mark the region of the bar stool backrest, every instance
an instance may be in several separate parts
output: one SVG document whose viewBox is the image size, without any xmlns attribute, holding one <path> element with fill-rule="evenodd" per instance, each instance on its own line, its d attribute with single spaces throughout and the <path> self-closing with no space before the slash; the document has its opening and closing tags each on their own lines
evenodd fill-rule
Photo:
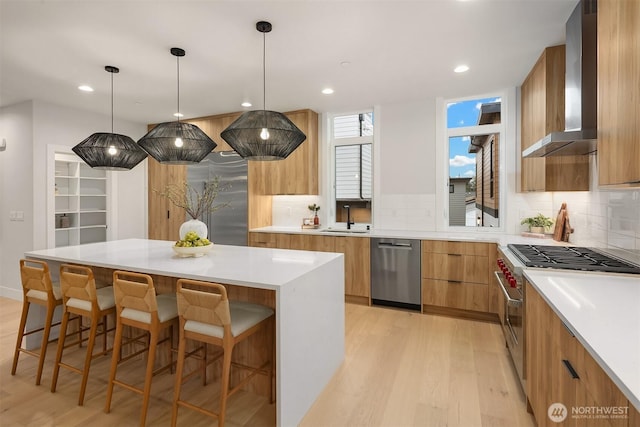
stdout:
<svg viewBox="0 0 640 427">
<path fill-rule="evenodd" d="M 231 323 L 231 318 L 229 304 L 226 289 L 223 285 L 215 283 L 210 283 L 198 282 L 197 284 L 202 290 L 188 287 L 193 284 L 186 280 L 180 279 L 177 284 L 177 292 L 178 314 L 186 321 L 190 320 L 223 327 L 225 328 L 225 335 Z"/>
<path fill-rule="evenodd" d="M 20 269 L 23 291 L 25 295 L 31 290 L 46 293 L 48 297 L 53 297 L 53 287 L 49 270 L 47 263 L 42 261 L 28 259 L 20 259 Z"/>
<path fill-rule="evenodd" d="M 63 298 L 65 305 L 69 299 L 73 298 L 91 302 L 92 304 L 97 301 L 95 280 L 92 270 L 88 267 L 66 264 L 60 265 L 60 282 Z"/>
<path fill-rule="evenodd" d="M 131 272 L 115 271 L 113 281 L 115 301 L 118 313 L 127 308 L 149 313 L 157 312 L 158 309 L 157 304 L 155 290 L 151 276 L 144 274 Z"/>
</svg>

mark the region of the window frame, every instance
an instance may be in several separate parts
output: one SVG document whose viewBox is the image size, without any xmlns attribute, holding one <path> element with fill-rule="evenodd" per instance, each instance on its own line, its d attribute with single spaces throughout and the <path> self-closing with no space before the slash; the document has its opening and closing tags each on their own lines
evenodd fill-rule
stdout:
<svg viewBox="0 0 640 427">
<path fill-rule="evenodd" d="M 443 214 L 436 216 L 436 229 L 444 231 L 463 232 L 473 233 L 478 232 L 505 232 L 507 220 L 506 209 L 506 185 L 507 181 L 506 160 L 507 156 L 506 141 L 510 133 L 512 116 L 510 108 L 512 96 L 508 89 L 484 94 L 446 99 L 436 98 L 436 209 Z M 499 227 L 449 226 L 449 162 L 450 158 L 449 149 L 449 138 L 465 136 L 487 135 L 488 134 L 499 134 L 498 149 L 498 170 L 503 172 L 498 174 L 497 180 L 499 192 L 494 192 L 494 197 L 497 197 L 500 211 Z M 462 102 L 488 98 L 501 98 L 501 123 L 451 128 L 447 128 L 447 105 L 456 102 Z M 510 138 L 515 146 L 517 140 Z"/>
<path fill-rule="evenodd" d="M 346 222 L 337 222 L 335 209 L 336 201 L 336 184 L 335 180 L 336 168 L 335 147 L 340 146 L 371 144 L 371 172 L 372 178 L 371 187 L 371 199 L 368 200 L 371 205 L 371 223 L 366 224 L 373 226 L 373 204 L 375 197 L 375 189 L 376 147 L 374 140 L 377 133 L 377 114 L 376 109 L 372 107 L 368 107 L 354 111 L 335 113 L 327 113 L 327 131 L 328 151 L 327 155 L 328 163 L 328 175 L 327 179 L 328 185 L 328 204 L 330 207 L 328 211 L 328 222 L 330 226 L 346 226 Z M 353 137 L 334 138 L 334 119 L 337 117 L 360 114 L 373 113 L 373 135 Z"/>
</svg>

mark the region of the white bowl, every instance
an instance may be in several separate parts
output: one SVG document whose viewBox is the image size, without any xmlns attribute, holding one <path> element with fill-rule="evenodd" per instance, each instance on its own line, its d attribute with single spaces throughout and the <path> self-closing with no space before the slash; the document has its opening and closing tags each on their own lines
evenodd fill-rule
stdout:
<svg viewBox="0 0 640 427">
<path fill-rule="evenodd" d="M 186 247 L 182 247 L 172 246 L 175 253 L 180 257 L 200 257 L 208 253 L 213 247 L 212 243 L 206 246 Z"/>
</svg>

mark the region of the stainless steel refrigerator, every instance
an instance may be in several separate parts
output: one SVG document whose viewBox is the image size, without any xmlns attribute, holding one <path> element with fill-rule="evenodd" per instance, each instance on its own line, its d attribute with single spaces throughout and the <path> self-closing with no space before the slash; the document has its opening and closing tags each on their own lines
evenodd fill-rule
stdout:
<svg viewBox="0 0 640 427">
<path fill-rule="evenodd" d="M 209 239 L 215 244 L 247 246 L 248 231 L 247 210 L 247 161 L 242 158 L 234 151 L 212 152 L 201 162 L 196 165 L 188 165 L 187 170 L 187 181 L 199 191 L 203 190 L 206 182 L 218 175 L 221 190 L 217 196 L 215 206 L 221 203 L 230 202 L 229 206 L 220 209 L 213 213 L 205 214 L 201 220 L 207 224 Z"/>
</svg>

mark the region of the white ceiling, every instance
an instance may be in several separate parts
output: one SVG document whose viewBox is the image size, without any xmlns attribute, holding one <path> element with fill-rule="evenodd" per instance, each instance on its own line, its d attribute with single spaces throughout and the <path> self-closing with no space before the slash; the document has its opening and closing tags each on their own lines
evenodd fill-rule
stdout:
<svg viewBox="0 0 640 427">
<path fill-rule="evenodd" d="M 319 111 L 345 112 L 380 104 L 485 94 L 493 90 L 520 85 L 544 47 L 564 42 L 564 24 L 578 0 L 530 0 L 312 1 L 308 0 L 272 1 L 211 1 L 0 0 L 0 107 L 34 99 L 101 113 L 110 114 L 110 77 L 103 67 L 110 64 L 121 69 L 114 77 L 115 116 L 142 123 L 169 121 L 176 109 L 176 59 L 168 52 L 172 46 L 186 49 L 186 56 L 180 60 L 180 105 L 186 118 L 242 110 L 241 101 L 250 100 L 257 109 L 262 108 L 262 34 L 256 31 L 255 22 L 265 19 L 273 24 L 273 32 L 266 34 L 266 108 L 279 111 L 309 108 Z M 465 74 L 453 74 L 452 69 L 463 62 L 472 68 Z M 93 93 L 80 92 L 76 86 L 87 83 L 96 89 Z M 328 97 L 319 91 L 329 85 L 336 92 Z"/>
</svg>

